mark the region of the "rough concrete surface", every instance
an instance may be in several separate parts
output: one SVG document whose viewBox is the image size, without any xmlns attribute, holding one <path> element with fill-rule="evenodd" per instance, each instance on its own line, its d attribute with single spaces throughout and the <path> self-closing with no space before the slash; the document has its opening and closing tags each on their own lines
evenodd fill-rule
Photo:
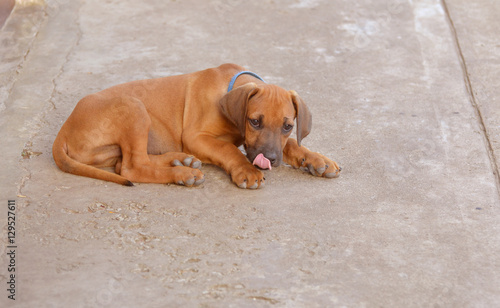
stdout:
<svg viewBox="0 0 500 308">
<path fill-rule="evenodd" d="M 497 158 L 500 152 L 499 61 L 500 2 L 492 0 L 380 0 L 344 1 L 311 0 L 212 1 L 20 0 L 0 32 L 0 122 L 2 157 L 0 178 L 2 237 L 0 307 L 500 307 L 500 208 Z M 266 171 L 266 188 L 256 191 L 239 190 L 222 170 L 208 165 L 202 167 L 207 181 L 198 188 L 149 184 L 126 187 L 61 172 L 52 161 L 51 146 L 57 132 L 81 97 L 121 82 L 191 72 L 230 62 L 238 63 L 261 75 L 267 81 L 298 92 L 313 112 L 313 130 L 303 145 L 337 160 L 344 169 L 340 179 L 319 179 L 286 166 Z M 16 301 L 8 299 L 10 252 L 8 240 L 7 199 L 16 200 L 15 275 Z"/>
</svg>

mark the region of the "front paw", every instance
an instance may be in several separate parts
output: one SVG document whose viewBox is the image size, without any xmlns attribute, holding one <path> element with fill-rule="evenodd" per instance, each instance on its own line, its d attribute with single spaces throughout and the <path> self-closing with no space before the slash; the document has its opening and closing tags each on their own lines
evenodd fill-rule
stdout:
<svg viewBox="0 0 500 308">
<path fill-rule="evenodd" d="M 259 170 L 250 164 L 247 164 L 234 168 L 231 172 L 232 181 L 240 188 L 246 189 L 246 188 L 250 189 L 254 189 L 261 188 L 265 186 L 265 180 L 263 172 Z"/>
<path fill-rule="evenodd" d="M 342 169 L 337 163 L 333 161 L 321 154 L 312 152 L 308 152 L 300 161 L 300 169 L 307 171 L 313 175 L 316 176 L 330 178 L 335 178 L 339 177 Z"/>
</svg>

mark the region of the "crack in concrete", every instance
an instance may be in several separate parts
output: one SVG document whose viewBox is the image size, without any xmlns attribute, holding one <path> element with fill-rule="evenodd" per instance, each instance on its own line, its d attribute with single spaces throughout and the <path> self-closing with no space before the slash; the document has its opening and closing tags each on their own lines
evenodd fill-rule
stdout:
<svg viewBox="0 0 500 308">
<path fill-rule="evenodd" d="M 30 167 L 24 166 L 21 168 L 24 170 L 25 174 L 26 175 L 22 176 L 20 182 L 18 186 L 17 193 L 18 196 L 23 196 L 22 191 L 26 184 L 31 178 L 32 174 L 29 168 Z"/>
<path fill-rule="evenodd" d="M 15 70 L 11 80 L 5 88 L 7 94 L 7 98 L 11 96 L 17 82 L 19 74 L 21 73 L 24 67 L 24 63 L 26 62 L 30 52 L 36 40 L 43 25 L 47 22 L 47 18 L 40 20 L 34 17 L 32 24 L 35 30 L 32 37 L 26 45 L 25 49 L 22 54 L 19 58 L 19 63 L 15 66 Z M 3 26 L 1 31 L 5 31 L 7 24 L 11 19 L 16 10 L 19 9 L 16 5 L 13 9 L 9 17 Z M 16 30 L 7 31 L 13 36 L 7 39 L 14 41 L 16 40 L 16 36 L 24 36 L 21 34 L 16 32 Z M 8 107 L 2 103 L 0 107 L 0 112 Z M 44 12 L 44 16 L 46 17 L 46 13 Z"/>
<path fill-rule="evenodd" d="M 47 21 L 45 12 L 43 12 L 43 18 L 34 18 L 26 22 L 31 24 L 31 29 L 34 29 L 29 40 L 25 45 L 17 59 L 18 63 L 15 64 L 15 68 L 6 90 L 7 96 L 6 103 L 13 94 L 14 89 L 19 81 L 19 77 L 23 72 L 26 63 L 33 47 L 38 39 L 40 33 Z M 24 172 L 24 175 L 20 179 L 19 183 L 17 186 L 17 194 L 18 196 L 22 195 L 22 190 L 32 175 L 30 170 L 21 161 L 20 165 Z M 13 36 L 19 35 L 21 39 L 27 34 L 22 32 L 22 28 L 17 27 L 11 32 Z M 19 7 L 14 7 L 9 18 L 10 21 L 13 15 Z M 37 9 L 32 13 L 35 15 L 41 12 Z M 20 44 L 16 42 L 16 38 L 12 37 L 13 44 L 14 43 Z M 5 103 L 4 109 L 9 108 Z"/>
<path fill-rule="evenodd" d="M 469 95 L 469 100 L 475 112 L 477 121 L 480 127 L 485 144 L 495 180 L 498 195 L 500 196 L 500 182 L 499 165 L 497 161 L 492 143 L 490 139 L 483 115 L 474 91 L 472 83 L 470 79 L 467 64 L 463 53 L 455 26 L 447 5 L 445 0 L 441 0 L 442 5 L 444 10 L 457 51 L 460 64 L 461 64 L 465 86 Z"/>
<path fill-rule="evenodd" d="M 83 35 L 81 27 L 79 20 L 80 12 L 82 7 L 81 3 L 76 12 L 77 18 L 75 19 L 75 23 L 77 27 L 77 36 L 75 42 L 72 47 L 68 51 L 66 55 L 64 62 L 61 64 L 59 72 L 57 73 L 51 81 L 52 85 L 52 91 L 48 100 L 51 105 L 51 111 L 57 109 L 56 105 L 54 101 L 54 97 L 57 91 L 57 80 L 65 71 L 65 66 L 69 63 L 71 54 L 72 54 L 76 46 L 78 46 Z M 44 120 L 47 114 L 44 112 L 43 118 Z M 45 13 L 48 17 L 48 13 L 45 9 Z"/>
<path fill-rule="evenodd" d="M 60 77 L 65 71 L 65 66 L 69 63 L 71 54 L 72 54 L 76 46 L 78 46 L 83 35 L 79 21 L 80 12 L 82 5 L 80 5 L 76 13 L 77 17 L 75 20 L 75 23 L 77 27 L 77 36 L 75 42 L 68 51 L 65 56 L 62 64 L 61 62 L 60 68 L 56 75 L 52 78 L 51 82 L 52 86 L 52 90 L 47 100 L 49 107 L 42 111 L 38 120 L 40 124 L 50 125 L 49 121 L 46 120 L 48 114 L 52 111 L 57 109 L 54 99 L 57 92 L 57 81 Z M 23 168 L 26 174 L 21 178 L 21 182 L 18 186 L 18 195 L 23 195 L 22 191 L 26 184 L 31 178 L 32 175 L 29 167 L 25 165 Z M 34 139 L 39 135 L 39 129 L 33 131 L 25 145 L 32 144 Z M 39 29 L 37 29 L 37 33 L 31 43 L 30 48 L 32 47 L 38 35 Z M 47 18 L 51 18 L 47 11 L 47 7 L 44 8 L 44 13 Z M 25 61 L 29 51 L 25 56 L 24 61 Z"/>
</svg>

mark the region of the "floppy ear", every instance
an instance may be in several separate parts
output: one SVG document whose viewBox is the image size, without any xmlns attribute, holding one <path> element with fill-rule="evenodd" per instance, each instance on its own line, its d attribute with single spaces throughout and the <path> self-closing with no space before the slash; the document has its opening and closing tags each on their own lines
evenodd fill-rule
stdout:
<svg viewBox="0 0 500 308">
<path fill-rule="evenodd" d="M 297 135 L 297 142 L 300 147 L 301 144 L 301 140 L 307 136 L 310 133 L 312 125 L 312 116 L 308 108 L 304 102 L 296 92 L 292 90 L 290 92 L 292 99 L 293 104 L 295 108 L 297 125 L 296 131 Z"/>
<path fill-rule="evenodd" d="M 223 114 L 239 129 L 242 136 L 245 136 L 246 121 L 247 105 L 249 99 L 258 92 L 257 84 L 253 83 L 248 83 L 232 90 L 222 97 L 219 103 Z"/>
</svg>

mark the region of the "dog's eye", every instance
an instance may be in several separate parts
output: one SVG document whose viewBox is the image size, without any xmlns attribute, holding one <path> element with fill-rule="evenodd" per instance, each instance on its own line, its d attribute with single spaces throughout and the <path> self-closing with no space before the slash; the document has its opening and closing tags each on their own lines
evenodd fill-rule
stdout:
<svg viewBox="0 0 500 308">
<path fill-rule="evenodd" d="M 251 125 L 255 128 L 260 128 L 261 124 L 259 119 L 249 119 Z"/>
<path fill-rule="evenodd" d="M 289 124 L 284 124 L 283 127 L 283 131 L 286 133 L 290 132 L 293 128 L 293 125 Z"/>
</svg>

